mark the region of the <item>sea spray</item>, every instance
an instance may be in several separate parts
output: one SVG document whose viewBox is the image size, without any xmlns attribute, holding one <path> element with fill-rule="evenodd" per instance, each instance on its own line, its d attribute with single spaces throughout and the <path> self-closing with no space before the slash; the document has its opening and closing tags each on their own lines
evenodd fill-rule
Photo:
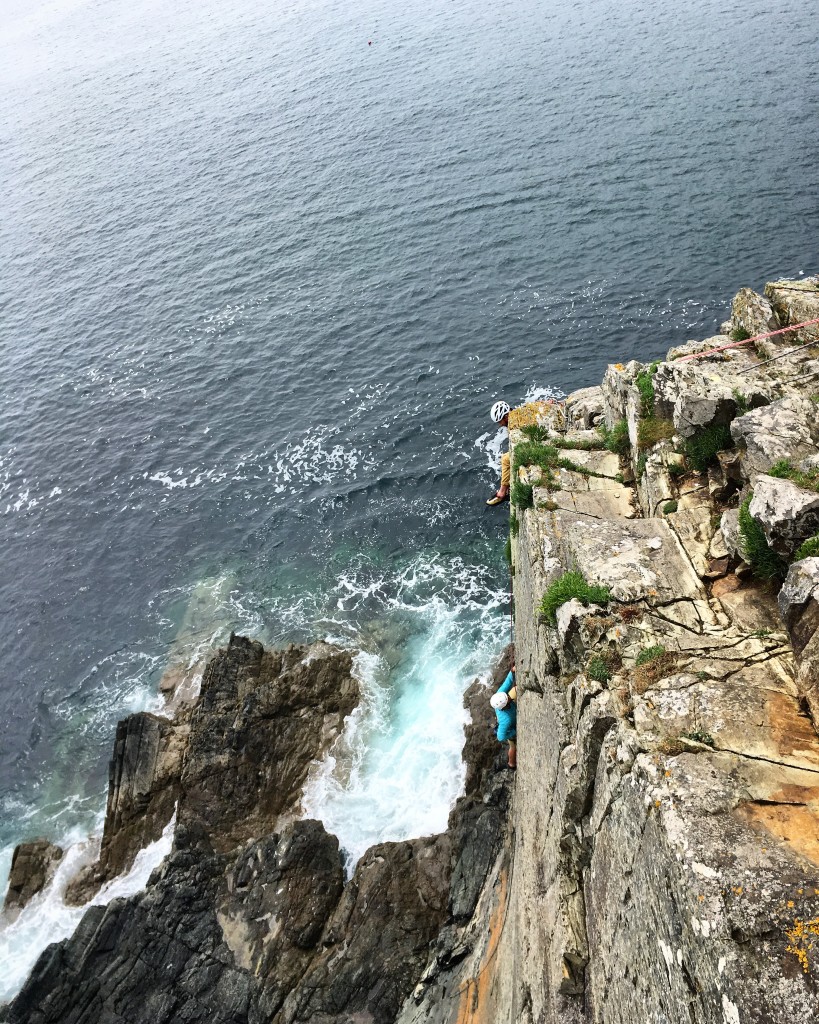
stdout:
<svg viewBox="0 0 819 1024">
<path fill-rule="evenodd" d="M 4 965 L 0 977 L 0 1005 L 18 992 L 40 954 L 49 944 L 60 941 L 71 935 L 88 908 L 94 905 L 106 905 L 114 899 L 129 897 L 144 889 L 151 874 L 171 850 L 176 815 L 174 815 L 159 839 L 139 852 L 130 870 L 106 884 L 88 903 L 80 907 L 69 906 L 64 901 L 65 888 L 81 868 L 95 859 L 99 851 L 99 839 L 76 839 L 70 843 L 49 884 L 28 903 L 13 922 L 6 924 L 0 916 L 0 963 Z"/>
<path fill-rule="evenodd" d="M 399 656 L 390 664 L 385 656 L 370 652 L 357 656 L 354 669 L 362 686 L 362 700 L 329 755 L 310 772 L 303 803 L 306 816 L 319 818 L 340 840 L 348 873 L 370 845 L 437 833 L 446 829 L 448 815 L 463 786 L 464 775 L 461 754 L 467 717 L 462 696 L 471 679 L 485 672 L 503 640 L 504 616 L 499 610 L 501 594 L 488 601 L 488 595 L 467 571 L 461 576 L 460 600 L 451 600 L 455 594 L 426 596 L 413 605 L 409 598 L 412 591 L 424 592 L 436 567 L 415 562 L 414 574 L 408 574 L 390 603 L 399 619 L 415 618 L 415 630 L 405 639 Z"/>
</svg>

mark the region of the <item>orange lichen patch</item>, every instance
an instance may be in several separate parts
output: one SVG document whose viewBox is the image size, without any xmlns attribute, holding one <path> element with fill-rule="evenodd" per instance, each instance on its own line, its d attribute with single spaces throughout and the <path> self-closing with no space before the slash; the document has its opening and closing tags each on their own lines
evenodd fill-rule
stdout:
<svg viewBox="0 0 819 1024">
<path fill-rule="evenodd" d="M 810 718 L 800 712 L 797 701 L 788 695 L 771 691 L 767 695 L 766 706 L 768 721 L 773 737 L 783 756 L 792 761 L 797 761 L 812 768 L 819 768 L 819 741 Z"/>
<path fill-rule="evenodd" d="M 488 997 L 495 974 L 493 965 L 501 938 L 506 917 L 508 893 L 508 880 L 507 873 L 504 869 L 499 875 L 500 889 L 497 905 L 491 915 L 489 922 L 489 941 L 475 976 L 464 981 L 461 987 L 456 1024 L 495 1024 L 495 1008 Z"/>
<path fill-rule="evenodd" d="M 779 839 L 800 855 L 819 865 L 819 820 L 815 811 L 810 806 L 799 806 L 749 802 L 736 809 L 735 813 L 750 824 L 764 829 Z"/>
<path fill-rule="evenodd" d="M 509 414 L 509 429 L 519 428 L 539 423 L 546 413 L 555 402 L 535 401 L 526 404 L 511 410 Z"/>
<path fill-rule="evenodd" d="M 799 962 L 804 973 L 809 973 L 810 962 L 809 953 L 816 947 L 816 941 L 819 936 L 819 916 L 809 921 L 804 921 L 800 919 L 795 919 L 792 928 L 788 929 L 786 933 L 789 943 L 786 950 L 795 955 Z"/>
</svg>

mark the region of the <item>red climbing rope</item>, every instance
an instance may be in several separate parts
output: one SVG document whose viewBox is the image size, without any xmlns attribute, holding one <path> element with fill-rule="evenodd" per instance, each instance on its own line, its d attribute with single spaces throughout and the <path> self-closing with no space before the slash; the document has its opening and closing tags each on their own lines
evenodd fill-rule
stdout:
<svg viewBox="0 0 819 1024">
<path fill-rule="evenodd" d="M 699 358 L 726 350 L 799 329 L 811 325 L 819 324 L 819 318 L 793 325 L 774 331 L 761 334 L 722 346 L 678 358 L 673 362 L 683 362 Z"/>
</svg>

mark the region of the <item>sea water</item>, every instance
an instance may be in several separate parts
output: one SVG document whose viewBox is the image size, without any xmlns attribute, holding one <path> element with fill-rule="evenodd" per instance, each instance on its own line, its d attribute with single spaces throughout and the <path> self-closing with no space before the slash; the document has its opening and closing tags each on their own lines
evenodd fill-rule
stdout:
<svg viewBox="0 0 819 1024">
<path fill-rule="evenodd" d="M 608 361 L 659 358 L 671 344 L 714 333 L 738 287 L 817 271 L 817 22 L 808 6 L 796 3 L 610 2 L 480 4 L 472 0 L 343 4 L 329 0 L 173 0 L 7 0 L 0 15 L 0 635 L 0 870 L 18 841 L 43 835 L 68 847 L 63 874 L 99 827 L 116 719 L 157 706 L 157 685 L 170 664 L 196 675 L 209 651 L 237 629 L 271 643 L 328 639 L 354 650 L 364 697 L 336 749 L 312 773 L 304 803 L 340 836 L 349 869 L 369 843 L 438 831 L 461 784 L 462 692 L 508 641 L 507 509 L 487 509 L 503 438 L 487 418 L 494 400 L 556 395 L 598 382 Z M 60 881 L 1 935 L 6 995 L 18 987 L 43 941 L 67 933 L 35 922 L 77 919 L 60 901 Z"/>
</svg>

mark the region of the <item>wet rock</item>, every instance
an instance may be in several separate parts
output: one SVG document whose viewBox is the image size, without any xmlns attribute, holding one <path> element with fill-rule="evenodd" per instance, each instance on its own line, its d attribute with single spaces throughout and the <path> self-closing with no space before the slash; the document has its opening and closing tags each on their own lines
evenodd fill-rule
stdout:
<svg viewBox="0 0 819 1024">
<path fill-rule="evenodd" d="M 761 524 L 770 547 L 784 555 L 789 555 L 806 539 L 819 532 L 819 493 L 805 490 L 789 480 L 759 474 L 755 482 L 753 496 L 749 506 L 750 515 Z"/>
<path fill-rule="evenodd" d="M 494 736 L 489 696 L 508 671 L 514 654 L 509 648 L 496 669 L 492 687 L 476 681 L 466 694 L 471 720 L 466 732 L 467 784 L 451 815 L 447 834 L 371 847 L 345 887 L 338 841 L 317 821 L 291 820 L 308 765 L 324 751 L 358 697 L 349 654 L 321 645 L 270 652 L 246 638 L 235 637 L 208 665 L 188 737 L 185 763 L 178 781 L 178 821 L 172 852 L 139 895 L 88 910 L 74 936 L 44 952 L 23 990 L 0 1018 L 14 1024 L 204 1022 L 211 1024 L 296 1024 L 358 1019 L 389 1024 L 420 978 L 436 941 L 443 958 L 454 956 L 460 924 L 470 920 L 491 866 L 503 844 L 512 775 L 494 771 L 504 752 Z M 118 780 L 116 808 L 136 807 L 138 796 L 156 782 L 155 764 L 164 725 L 150 716 L 131 716 L 117 737 Z"/>
<path fill-rule="evenodd" d="M 322 645 L 307 650 L 301 647 L 265 651 L 261 644 L 237 636 L 232 638 L 229 647 L 209 663 L 203 678 L 200 696 L 191 718 L 189 746 L 182 773 L 178 821 L 187 823 L 198 822 L 205 826 L 217 850 L 226 851 L 250 840 L 273 832 L 279 816 L 297 804 L 311 762 L 341 731 L 344 719 L 358 703 L 360 688 L 351 674 L 352 654 Z"/>
<path fill-rule="evenodd" d="M 327 1024 L 341 1020 L 362 1019 L 378 1024 L 390 1024 L 417 982 L 426 963 L 430 945 L 447 917 L 450 871 L 450 839 L 445 835 L 399 843 L 384 843 L 371 848 L 360 861 L 321 937 L 321 950 L 297 986 L 283 1003 L 280 1020 L 284 1024 Z"/>
<path fill-rule="evenodd" d="M 251 988 L 250 977 L 235 965 L 216 918 L 215 903 L 225 864 L 214 854 L 204 835 L 178 828 L 174 852 L 153 876 L 153 884 L 139 896 L 88 909 L 72 938 L 48 947 L 41 955 L 21 992 L 5 1011 L 8 1024 L 49 1024 L 63 1021 L 144 1024 L 179 1020 L 231 1024 L 247 1019 Z"/>
<path fill-rule="evenodd" d="M 731 424 L 731 433 L 741 452 L 745 472 L 752 482 L 760 474 L 766 473 L 779 461 L 785 459 L 798 463 L 802 459 L 819 454 L 819 407 L 809 399 L 792 395 L 746 413 L 736 418 Z"/>
<path fill-rule="evenodd" d="M 8 889 L 5 896 L 4 913 L 7 918 L 13 918 L 28 903 L 31 898 L 41 891 L 52 878 L 57 865 L 63 855 L 63 849 L 43 838 L 38 838 L 18 845 L 13 852 Z"/>
<path fill-rule="evenodd" d="M 217 903 L 217 918 L 225 941 L 237 964 L 260 981 L 259 1004 L 268 1018 L 276 1014 L 309 965 L 324 928 L 342 895 L 344 878 L 338 840 L 327 833 L 319 821 L 303 820 L 286 825 L 281 832 L 250 844 L 243 849 L 226 874 L 224 894 Z"/>
<path fill-rule="evenodd" d="M 104 831 L 98 863 L 88 867 L 66 887 L 66 901 L 79 906 L 87 902 L 104 883 L 129 869 L 139 851 L 159 838 L 172 815 L 179 795 L 182 760 L 188 737 L 188 727 L 185 719 L 171 720 L 148 713 L 138 713 L 120 721 L 117 726 L 113 757 L 109 764 L 109 785 Z"/>
</svg>

